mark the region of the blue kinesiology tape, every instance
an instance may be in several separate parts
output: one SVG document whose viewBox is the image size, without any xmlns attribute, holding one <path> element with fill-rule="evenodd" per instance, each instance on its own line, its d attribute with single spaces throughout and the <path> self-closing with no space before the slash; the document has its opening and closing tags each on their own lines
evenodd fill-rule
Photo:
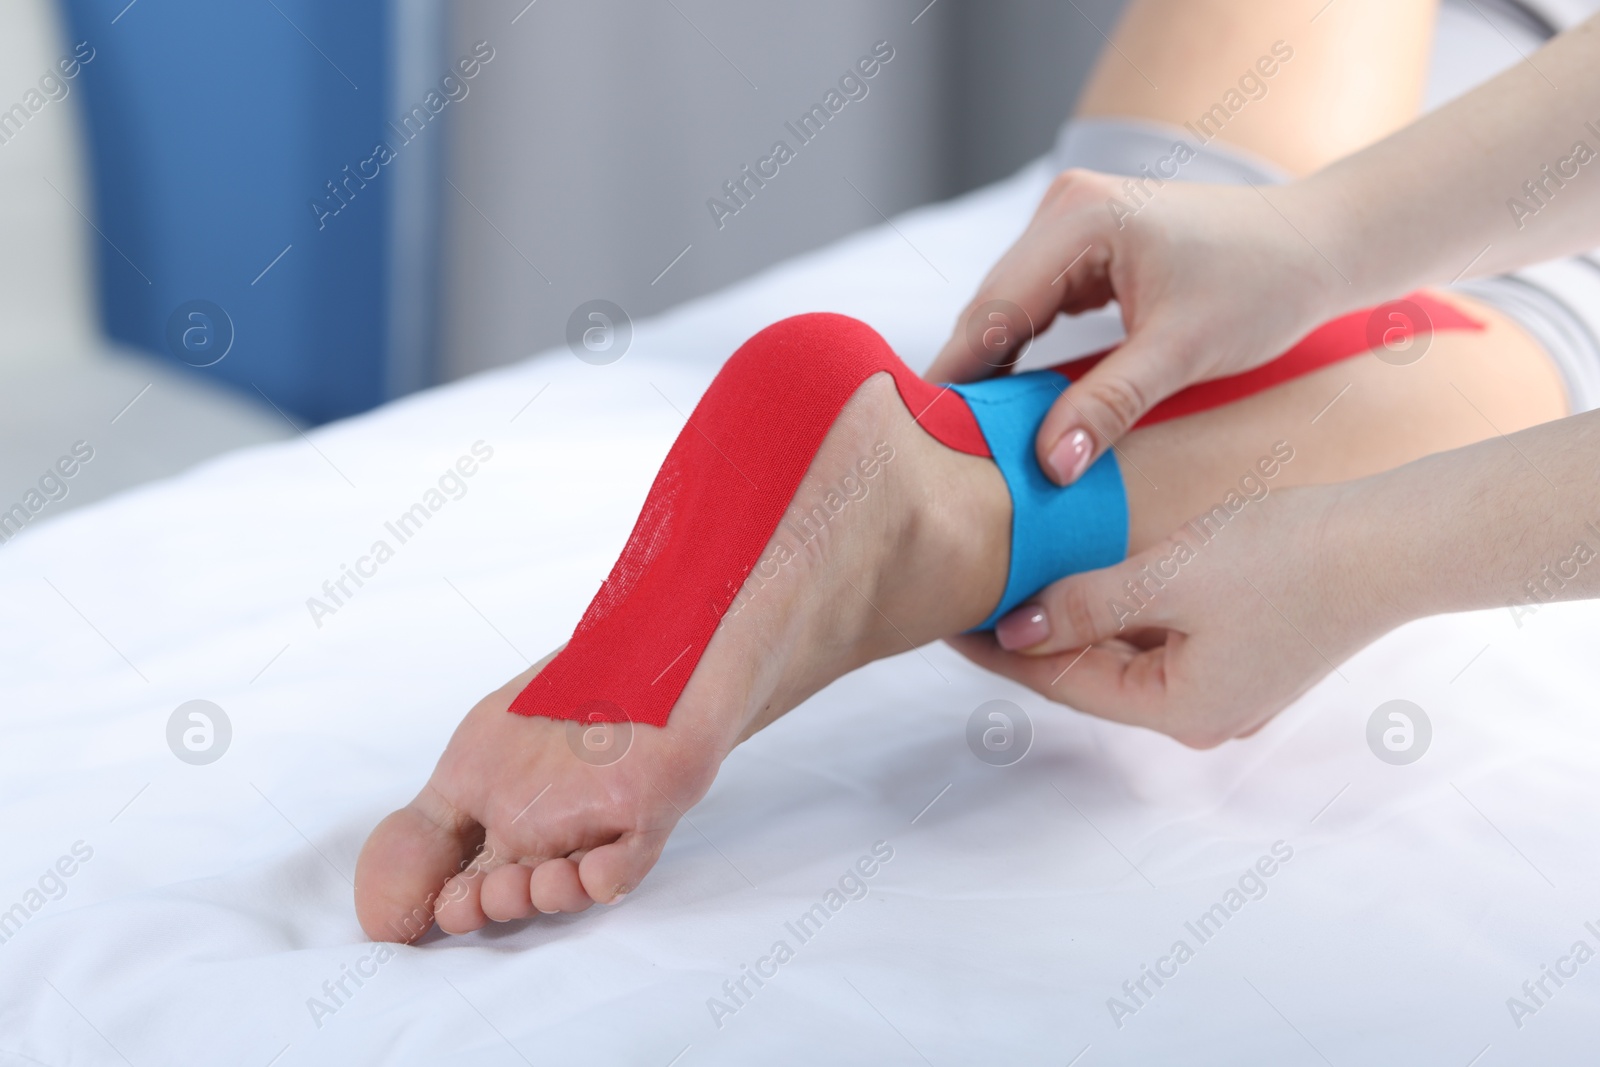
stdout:
<svg viewBox="0 0 1600 1067">
<path fill-rule="evenodd" d="M 1050 481 L 1038 465 L 1033 441 L 1048 410 L 1068 384 L 1066 378 L 1052 371 L 1036 371 L 952 386 L 968 403 L 1009 490 L 1013 506 L 1009 571 L 1003 596 L 993 613 L 975 630 L 990 630 L 1002 616 L 1051 583 L 1068 575 L 1111 565 L 1125 559 L 1128 542 L 1128 507 L 1123 477 L 1111 451 L 1104 453 L 1075 484 L 1062 488 Z"/>
</svg>

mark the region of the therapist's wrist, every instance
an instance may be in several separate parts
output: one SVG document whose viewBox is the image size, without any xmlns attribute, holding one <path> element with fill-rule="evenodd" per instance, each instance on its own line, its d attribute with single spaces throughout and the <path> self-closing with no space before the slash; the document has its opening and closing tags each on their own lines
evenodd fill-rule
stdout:
<svg viewBox="0 0 1600 1067">
<path fill-rule="evenodd" d="M 1299 337 L 1361 305 L 1346 262 L 1350 255 L 1343 246 L 1340 198 L 1332 187 L 1311 177 L 1278 186 L 1259 187 L 1252 194 L 1259 208 L 1249 216 L 1256 233 L 1250 241 L 1268 267 L 1255 273 L 1270 288 L 1257 299 L 1271 299 L 1280 322 L 1287 311 L 1298 327 Z"/>
<path fill-rule="evenodd" d="M 1439 611 L 1429 585 L 1438 570 L 1430 565 L 1424 525 L 1414 510 L 1408 511 L 1395 494 L 1404 487 L 1397 485 L 1391 471 L 1350 482 L 1314 488 L 1324 499 L 1324 535 L 1319 584 L 1324 588 L 1328 611 L 1342 619 L 1355 640 L 1352 652 L 1394 628 Z"/>
<path fill-rule="evenodd" d="M 1402 240 L 1402 231 L 1386 213 L 1387 203 L 1382 190 L 1371 187 L 1377 176 L 1355 159 L 1347 159 L 1281 187 L 1275 194 L 1275 205 L 1316 259 L 1318 267 L 1311 298 L 1318 301 L 1319 324 L 1349 312 L 1391 300 L 1430 282 L 1437 271 L 1430 257 Z"/>
<path fill-rule="evenodd" d="M 1279 186 L 1257 190 L 1270 208 L 1260 216 L 1273 251 L 1275 298 L 1290 305 L 1306 332 L 1365 304 L 1364 294 L 1382 285 L 1357 284 L 1373 272 L 1363 255 L 1361 241 L 1350 239 L 1357 223 L 1347 203 L 1348 192 L 1317 174 Z"/>
</svg>

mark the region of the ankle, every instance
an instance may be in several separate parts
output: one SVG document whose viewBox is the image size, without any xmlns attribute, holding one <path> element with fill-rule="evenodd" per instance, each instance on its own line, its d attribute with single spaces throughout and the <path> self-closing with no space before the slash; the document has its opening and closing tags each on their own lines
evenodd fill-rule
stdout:
<svg viewBox="0 0 1600 1067">
<path fill-rule="evenodd" d="M 893 556 L 884 570 L 884 599 L 905 606 L 905 620 L 896 619 L 907 637 L 918 643 L 965 631 L 983 621 L 995 609 L 1005 589 L 1010 555 L 1011 501 L 1004 479 L 991 459 L 956 454 L 929 440 L 926 444 L 939 452 L 937 467 L 921 466 L 923 470 L 937 469 L 940 476 L 914 489 L 912 505 L 905 509 L 902 526 L 890 550 Z"/>
</svg>

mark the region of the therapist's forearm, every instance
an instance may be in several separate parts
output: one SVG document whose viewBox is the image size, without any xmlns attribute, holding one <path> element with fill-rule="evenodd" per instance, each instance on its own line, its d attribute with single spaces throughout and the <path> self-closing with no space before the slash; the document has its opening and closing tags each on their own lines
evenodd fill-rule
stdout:
<svg viewBox="0 0 1600 1067">
<path fill-rule="evenodd" d="M 1600 245 L 1600 15 L 1561 35 L 1523 62 L 1391 136 L 1273 194 L 1273 202 L 1327 260 L 1328 312 L 1366 306 L 1419 286 L 1490 274 Z"/>
<path fill-rule="evenodd" d="M 1436 613 L 1506 606 L 1522 611 L 1546 601 L 1600 597 L 1600 411 L 1590 412 L 1432 456 L 1344 487 L 1335 520 L 1335 550 L 1365 588 L 1371 608 L 1393 625 Z"/>
</svg>

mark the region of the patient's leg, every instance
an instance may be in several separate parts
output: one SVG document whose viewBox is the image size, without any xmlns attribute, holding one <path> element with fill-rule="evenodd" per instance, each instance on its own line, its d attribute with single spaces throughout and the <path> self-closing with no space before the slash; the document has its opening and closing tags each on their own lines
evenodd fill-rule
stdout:
<svg viewBox="0 0 1600 1067">
<path fill-rule="evenodd" d="M 993 463 L 940 445 L 911 417 L 887 374 L 861 385 L 828 430 L 792 503 L 798 513 L 810 512 L 884 444 L 893 451 L 868 494 L 852 502 L 718 625 L 663 726 L 634 726 L 628 753 L 611 764 L 572 743 L 572 722 L 507 713 L 542 663 L 479 702 L 461 724 L 420 795 L 377 827 L 363 850 L 357 873 L 357 908 L 364 929 L 375 938 L 412 941 L 436 921 L 452 933 L 541 911 L 574 911 L 620 898 L 649 871 L 681 813 L 703 796 L 724 756 L 739 742 L 848 670 L 971 627 L 988 615 L 1006 584 L 1011 498 Z M 1467 305 L 1486 331 L 1436 334 L 1425 358 L 1408 367 L 1389 366 L 1368 355 L 1339 363 L 1224 408 L 1134 431 L 1119 449 L 1130 511 L 1130 549 L 1137 552 L 1216 503 L 1283 440 L 1295 451 L 1274 477 L 1273 486 L 1348 478 L 1563 414 L 1560 384 L 1542 354 L 1521 330 L 1486 309 Z M 1273 11 L 1279 4 L 1189 0 L 1159 5 L 1137 0 L 1116 45 L 1156 71 L 1171 95 L 1147 99 L 1104 64 L 1084 110 L 1181 123 L 1210 90 L 1222 57 L 1256 59 L 1255 45 L 1201 48 L 1190 12 Z M 1340 29 L 1358 65 L 1399 37 L 1420 64 L 1415 11 L 1432 12 L 1430 3 L 1391 3 L 1373 41 Z M 1338 0 L 1316 24 L 1293 38 L 1297 62 L 1335 16 L 1372 22 L 1368 0 Z M 1295 170 L 1323 161 L 1327 147 L 1307 146 L 1304 160 L 1266 143 L 1238 142 Z M 1339 111 L 1324 92 L 1322 113 L 1285 116 L 1284 144 Z M 1158 13 L 1175 41 L 1171 60 L 1139 52 L 1141 35 L 1161 42 Z M 1379 136 L 1397 119 L 1373 105 L 1362 133 L 1338 144 Z M 710 544 L 723 532 L 703 516 L 683 515 Z M 1286 92 L 1249 105 L 1296 99 Z M 772 559 L 776 537 L 759 558 Z M 766 432 L 758 417 L 747 432 Z"/>
<path fill-rule="evenodd" d="M 1437 0 L 1243 0 L 1132 0 L 1114 34 L 1114 48 L 1104 50 L 1078 102 L 1078 117 L 1146 119 L 1192 129 L 1275 162 L 1292 174 L 1305 174 L 1387 135 L 1415 118 L 1424 88 Z"/>
<path fill-rule="evenodd" d="M 1477 303 L 1443 292 L 1433 294 L 1486 325 L 1482 332 L 1436 333 L 1422 359 L 1399 367 L 1369 355 L 1337 363 L 1235 403 L 1132 432 L 1119 446 L 1130 506 L 1130 553 L 1155 543 L 1196 514 L 1217 504 L 1277 441 L 1287 441 L 1296 456 L 1271 483 L 1271 487 L 1343 481 L 1399 466 L 1422 456 L 1561 417 L 1568 413 L 1561 377 L 1537 343 L 1511 320 Z"/>
<path fill-rule="evenodd" d="M 654 862 L 680 815 L 704 794 L 722 760 L 737 743 L 854 667 L 975 626 L 993 608 L 1006 577 L 1011 502 L 993 462 L 943 446 L 915 422 L 887 374 L 876 374 L 858 389 L 828 431 L 793 502 L 797 512 L 809 512 L 848 478 L 859 478 L 861 457 L 886 455 L 868 493 L 854 500 L 719 625 L 664 726 L 634 725 L 629 751 L 613 763 L 582 756 L 570 722 L 507 713 L 537 667 L 480 701 L 459 727 L 426 787 L 410 805 L 386 818 L 369 839 L 357 870 L 357 906 L 364 929 L 375 938 L 414 940 L 436 920 L 453 933 L 542 911 L 573 911 L 615 899 L 635 887 Z M 1295 451 L 1270 484 L 1346 478 L 1563 414 L 1561 390 L 1539 351 L 1497 320 L 1484 332 L 1437 334 L 1422 361 L 1398 368 L 1363 355 L 1217 410 L 1134 431 L 1122 447 L 1134 552 L 1221 500 L 1282 439 Z M 723 532 L 688 513 L 677 517 L 708 540 Z"/>
</svg>

